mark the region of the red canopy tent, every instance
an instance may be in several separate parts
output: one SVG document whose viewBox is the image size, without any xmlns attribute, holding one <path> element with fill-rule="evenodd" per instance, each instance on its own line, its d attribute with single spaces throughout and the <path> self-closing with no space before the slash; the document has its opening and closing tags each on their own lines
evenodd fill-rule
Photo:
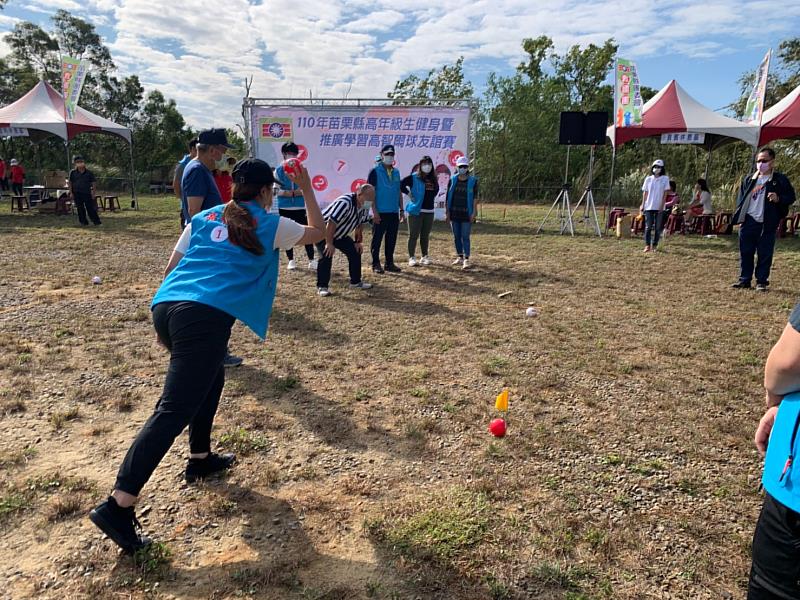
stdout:
<svg viewBox="0 0 800 600">
<path fill-rule="evenodd" d="M 129 128 L 124 127 L 80 107 L 76 107 L 74 117 L 67 119 L 63 98 L 48 82 L 40 81 L 36 86 L 14 103 L 0 109 L 0 128 L 6 128 L 26 131 L 31 139 L 38 141 L 50 136 L 57 136 L 64 140 L 67 145 L 68 156 L 68 142 L 81 133 L 99 133 L 120 136 L 128 142 L 130 149 L 132 179 L 134 174 L 133 167 L 132 136 Z M 139 205 L 136 201 L 135 186 L 132 181 L 131 192 L 135 207 Z"/>
<path fill-rule="evenodd" d="M 759 145 L 763 145 L 778 139 L 787 139 L 800 137 L 800 85 L 779 102 L 763 113 L 761 129 L 759 140 Z"/>
<path fill-rule="evenodd" d="M 705 107 L 689 95 L 675 80 L 671 81 L 643 106 L 641 126 L 620 127 L 610 126 L 607 130 L 607 134 L 615 148 L 635 139 L 660 135 L 664 133 L 689 132 L 705 134 L 704 148 L 710 150 L 730 141 L 741 140 L 755 147 L 758 140 L 758 126 L 744 123 L 717 113 Z"/>
</svg>

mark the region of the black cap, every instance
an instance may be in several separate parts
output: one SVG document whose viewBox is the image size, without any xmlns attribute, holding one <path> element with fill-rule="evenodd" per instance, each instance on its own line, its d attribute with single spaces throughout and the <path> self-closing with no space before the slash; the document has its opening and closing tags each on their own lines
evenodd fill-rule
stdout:
<svg viewBox="0 0 800 600">
<path fill-rule="evenodd" d="M 290 153 L 295 154 L 299 154 L 299 149 L 297 145 L 293 142 L 288 142 L 283 144 L 280 151 L 284 154 Z"/>
<path fill-rule="evenodd" d="M 264 161 L 259 159 L 251 158 L 241 160 L 235 164 L 232 172 L 232 176 L 234 183 L 241 184 L 271 185 L 275 182 L 272 168 Z"/>
<path fill-rule="evenodd" d="M 202 131 L 198 134 L 198 143 L 205 145 L 220 145 L 229 148 L 233 147 L 228 143 L 227 139 L 226 130 L 219 128 L 214 128 Z"/>
<path fill-rule="evenodd" d="M 394 145 L 390 144 L 385 144 L 381 150 L 381 154 L 388 152 L 390 152 L 394 153 L 395 149 Z"/>
<path fill-rule="evenodd" d="M 73 158 L 73 162 L 84 162 L 84 158 L 80 155 L 75 155 Z"/>
</svg>

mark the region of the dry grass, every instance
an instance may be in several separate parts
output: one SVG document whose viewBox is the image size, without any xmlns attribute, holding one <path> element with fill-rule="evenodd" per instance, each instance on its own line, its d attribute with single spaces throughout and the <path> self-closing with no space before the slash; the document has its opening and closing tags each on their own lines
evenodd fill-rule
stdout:
<svg viewBox="0 0 800 600">
<path fill-rule="evenodd" d="M 147 532 L 167 544 L 137 566 L 121 561 L 82 515 L 110 484 L 125 449 L 159 397 L 168 357 L 155 342 L 147 308 L 178 232 L 173 200 L 145 199 L 142 211 L 106 214 L 102 228 L 81 229 L 65 218 L 10 214 L 0 204 L 0 232 L 10 249 L 0 257 L 6 284 L 0 288 L 0 455 L 2 543 L 17 550 L 0 558 L 0 578 L 20 572 L 8 594 L 25 598 L 47 588 L 51 572 L 63 597 L 144 597 L 161 592 L 175 597 L 384 598 L 649 598 L 744 598 L 750 538 L 761 499 L 756 491 L 760 464 L 750 440 L 761 407 L 760 380 L 764 360 L 794 304 L 800 265 L 797 240 L 779 240 L 771 291 L 764 295 L 729 290 L 738 266 L 734 238 L 670 237 L 655 257 L 641 254 L 641 241 L 533 235 L 542 209 L 488 206 L 473 236 L 473 271 L 450 268 L 451 245 L 443 226 L 435 227 L 432 268 L 405 268 L 401 276 L 364 274 L 377 287 L 366 293 L 348 290 L 341 256 L 335 261 L 332 298 L 315 297 L 312 273 L 282 271 L 269 339 L 265 345 L 237 324 L 230 347 L 247 362 L 229 373 L 214 432 L 216 441 L 241 456 L 226 480 L 183 489 L 174 479 L 184 467 L 185 437 L 180 437 L 142 496 Z M 496 394 L 505 387 L 511 390 L 508 436 L 498 441 L 486 432 Z M 540 311 L 537 319 L 523 315 L 530 302 Z"/>
</svg>

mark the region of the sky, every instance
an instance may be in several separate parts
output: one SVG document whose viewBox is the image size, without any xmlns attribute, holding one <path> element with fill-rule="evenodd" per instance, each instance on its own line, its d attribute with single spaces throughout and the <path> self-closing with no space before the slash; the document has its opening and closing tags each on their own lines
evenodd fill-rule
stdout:
<svg viewBox="0 0 800 600">
<path fill-rule="evenodd" d="M 10 0 L 0 15 L 0 55 L 9 52 L 4 36 L 22 19 L 50 28 L 50 16 L 60 7 L 94 24 L 111 51 L 120 75 L 137 74 L 146 89 L 157 88 L 174 100 L 190 125 L 199 128 L 240 124 L 244 79 L 253 76 L 252 97 L 315 97 L 384 98 L 398 80 L 455 62 L 459 56 L 465 56 L 465 74 L 482 93 L 489 72 L 508 76 L 523 59 L 522 39 L 547 34 L 561 52 L 573 45 L 600 44 L 612 37 L 619 45 L 618 56 L 636 61 L 642 84 L 658 89 L 674 78 L 698 100 L 713 110 L 724 108 L 740 96 L 738 78 L 746 71 L 755 69 L 769 48 L 777 49 L 780 41 L 800 34 L 800 3 L 795 0 L 759 0 L 746 2 L 730 0 L 606 0 L 436 0 L 181 0 Z"/>
</svg>

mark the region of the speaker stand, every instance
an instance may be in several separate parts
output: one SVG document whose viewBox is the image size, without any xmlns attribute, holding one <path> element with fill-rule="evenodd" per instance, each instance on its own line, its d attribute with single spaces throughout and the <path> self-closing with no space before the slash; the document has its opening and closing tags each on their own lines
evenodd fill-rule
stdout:
<svg viewBox="0 0 800 600">
<path fill-rule="evenodd" d="M 601 229 L 598 218 L 592 190 L 593 180 L 593 173 L 594 153 L 595 147 L 593 144 L 590 149 L 590 154 L 588 176 L 588 183 L 583 193 L 572 212 L 573 217 L 583 203 L 584 205 L 584 212 L 583 216 L 580 220 L 584 223 L 584 228 L 588 225 L 592 225 L 595 232 L 598 237 L 602 237 Z"/>
<path fill-rule="evenodd" d="M 537 229 L 536 234 L 540 233 L 553 211 L 558 207 L 557 215 L 560 223 L 560 234 L 564 234 L 568 230 L 571 236 L 575 235 L 574 230 L 574 226 L 570 204 L 568 176 L 570 152 L 571 146 L 567 145 L 567 153 L 564 180 L 561 189 L 546 215 Z"/>
</svg>

